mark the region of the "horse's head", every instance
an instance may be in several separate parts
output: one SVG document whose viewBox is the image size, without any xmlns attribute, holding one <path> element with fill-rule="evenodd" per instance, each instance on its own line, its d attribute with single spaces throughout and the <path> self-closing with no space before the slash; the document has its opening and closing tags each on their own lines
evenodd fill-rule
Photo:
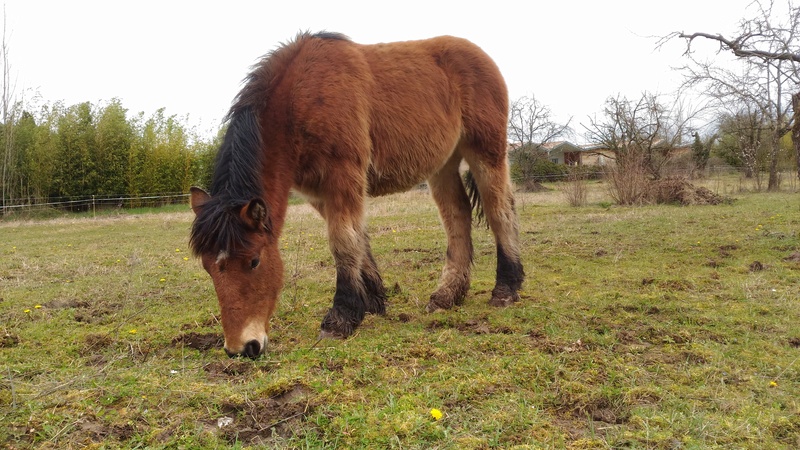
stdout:
<svg viewBox="0 0 800 450">
<path fill-rule="evenodd" d="M 245 202 L 232 202 L 228 199 L 214 198 L 199 188 L 191 188 L 191 206 L 196 215 L 191 234 L 191 245 L 195 254 L 201 258 L 203 267 L 212 278 L 220 306 L 226 353 L 230 356 L 242 355 L 254 358 L 264 352 L 268 341 L 269 321 L 275 309 L 283 278 L 283 266 L 278 252 L 277 238 L 272 232 L 267 204 L 259 197 Z"/>
</svg>

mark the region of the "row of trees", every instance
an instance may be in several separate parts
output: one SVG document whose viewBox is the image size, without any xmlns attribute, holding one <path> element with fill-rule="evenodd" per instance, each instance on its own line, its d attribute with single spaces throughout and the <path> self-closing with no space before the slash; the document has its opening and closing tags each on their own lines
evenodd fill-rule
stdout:
<svg viewBox="0 0 800 450">
<path fill-rule="evenodd" d="M 0 131 L 0 142 L 4 151 L 2 189 L 3 206 L 14 204 L 40 202 L 49 198 L 120 195 L 136 196 L 145 194 L 186 192 L 194 184 L 207 185 L 211 175 L 216 142 L 201 138 L 179 118 L 165 115 L 163 109 L 146 118 L 143 113 L 131 116 L 118 99 L 96 106 L 87 102 L 69 106 L 59 103 L 43 106 L 36 113 L 23 109 L 21 104 L 14 105 L 4 126 Z"/>
</svg>

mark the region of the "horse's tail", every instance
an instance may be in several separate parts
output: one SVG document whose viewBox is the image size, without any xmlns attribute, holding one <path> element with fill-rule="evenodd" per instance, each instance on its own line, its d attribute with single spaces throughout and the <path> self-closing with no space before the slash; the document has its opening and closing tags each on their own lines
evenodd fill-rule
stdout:
<svg viewBox="0 0 800 450">
<path fill-rule="evenodd" d="M 480 224 L 484 218 L 484 213 L 483 206 L 479 190 L 475 179 L 471 172 L 468 169 L 464 175 L 464 183 L 470 202 L 471 208 L 474 214 L 477 224 Z"/>
</svg>

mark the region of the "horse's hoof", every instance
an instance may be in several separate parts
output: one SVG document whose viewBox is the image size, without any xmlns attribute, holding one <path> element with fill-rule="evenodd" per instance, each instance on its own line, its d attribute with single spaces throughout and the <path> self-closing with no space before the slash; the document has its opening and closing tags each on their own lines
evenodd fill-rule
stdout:
<svg viewBox="0 0 800 450">
<path fill-rule="evenodd" d="M 326 339 L 344 340 L 347 337 L 343 335 L 342 334 L 326 330 L 321 330 L 319 336 L 319 340 Z"/>
<path fill-rule="evenodd" d="M 426 312 L 429 313 L 434 313 L 445 312 L 447 309 L 437 305 L 437 304 L 430 302 L 426 307 Z"/>
<path fill-rule="evenodd" d="M 426 311 L 430 313 L 452 309 L 456 303 L 451 295 L 444 294 L 439 291 L 432 293 L 428 304 L 426 307 Z"/>
</svg>

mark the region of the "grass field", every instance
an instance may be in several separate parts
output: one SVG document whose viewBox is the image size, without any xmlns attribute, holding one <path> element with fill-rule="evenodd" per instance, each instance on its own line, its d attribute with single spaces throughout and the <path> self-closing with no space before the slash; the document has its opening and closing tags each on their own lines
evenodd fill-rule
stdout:
<svg viewBox="0 0 800 450">
<path fill-rule="evenodd" d="M 610 207 L 600 184 L 591 183 L 590 206 L 570 209 L 559 191 L 517 195 L 527 279 L 520 303 L 502 310 L 486 305 L 494 282 L 494 247 L 488 230 L 474 228 L 476 256 L 471 290 L 465 304 L 452 311 L 427 315 L 423 310 L 442 270 L 445 240 L 434 206 L 423 191 L 369 201 L 369 228 L 376 257 L 390 291 L 387 316 L 369 316 L 352 339 L 316 343 L 320 321 L 332 300 L 334 273 L 322 222 L 305 204 L 292 205 L 282 244 L 287 277 L 265 356 L 258 360 L 229 359 L 224 355 L 212 283 L 187 248 L 190 211 L 0 223 L 0 448 L 218 448 L 260 446 L 295 448 L 800 448 L 800 198 L 797 193 L 734 194 L 734 203 L 715 206 Z"/>
</svg>

